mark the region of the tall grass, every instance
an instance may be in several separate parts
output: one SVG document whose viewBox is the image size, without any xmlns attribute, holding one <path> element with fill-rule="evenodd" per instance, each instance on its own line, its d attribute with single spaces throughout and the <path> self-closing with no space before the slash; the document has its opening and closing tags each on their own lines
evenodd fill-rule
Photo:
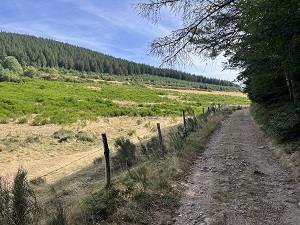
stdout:
<svg viewBox="0 0 300 225">
<path fill-rule="evenodd" d="M 63 206 L 61 202 L 58 202 L 56 207 L 56 211 L 51 219 L 49 220 L 48 225 L 68 225 L 68 222 L 64 207 Z"/>
<path fill-rule="evenodd" d="M 23 168 L 19 168 L 15 177 L 12 185 L 9 184 L 6 179 L 0 177 L 0 225 L 40 225 L 42 220 L 41 216 L 42 210 L 38 203 L 34 190 L 30 186 L 27 180 L 27 173 Z M 47 224 L 52 225 L 67 225 L 68 221 L 62 203 L 56 200 L 56 210 L 53 214 L 52 218 L 50 218 Z"/>
<path fill-rule="evenodd" d="M 35 194 L 33 190 L 29 185 L 26 178 L 27 174 L 24 170 L 20 168 L 15 176 L 13 184 L 11 188 L 4 179 L 0 179 L 0 224 L 11 225 L 9 224 L 17 225 L 21 225 L 38 224 L 38 221 L 40 208 L 38 205 L 37 200 Z"/>
</svg>

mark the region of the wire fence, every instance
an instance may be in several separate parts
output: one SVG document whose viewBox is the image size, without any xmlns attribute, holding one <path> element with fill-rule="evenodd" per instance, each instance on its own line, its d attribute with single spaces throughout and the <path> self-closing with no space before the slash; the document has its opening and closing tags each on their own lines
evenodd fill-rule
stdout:
<svg viewBox="0 0 300 225">
<path fill-rule="evenodd" d="M 183 121 L 182 125 L 181 125 L 183 129 L 182 132 L 183 138 L 184 138 L 193 130 L 195 126 L 201 126 L 198 122 L 193 110 L 190 108 L 182 111 Z M 208 107 L 203 109 L 202 115 L 198 115 L 198 118 L 206 120 L 208 116 L 217 112 L 217 111 L 227 107 L 229 105 L 225 103 L 226 104 L 212 104 Z M 73 161 L 53 170 L 42 175 L 37 178 L 41 179 L 45 179 L 48 176 L 65 168 L 85 158 L 100 151 L 98 149 L 88 154 L 74 160 Z M 156 125 L 159 127 L 158 132 L 159 141 L 160 149 L 159 147 L 160 153 L 159 153 L 162 157 L 164 153 L 162 146 L 164 145 L 162 142 L 160 127 L 159 123 Z M 111 169 L 110 168 L 106 168 L 106 171 Z M 107 167 L 107 163 L 106 161 L 106 165 Z"/>
<path fill-rule="evenodd" d="M 65 165 L 60 167 L 45 174 L 40 176 L 40 178 L 44 178 L 51 174 L 52 174 L 71 165 L 91 155 L 97 153 L 95 152 L 99 152 L 99 150 L 96 150 L 92 152 L 77 159 Z"/>
</svg>

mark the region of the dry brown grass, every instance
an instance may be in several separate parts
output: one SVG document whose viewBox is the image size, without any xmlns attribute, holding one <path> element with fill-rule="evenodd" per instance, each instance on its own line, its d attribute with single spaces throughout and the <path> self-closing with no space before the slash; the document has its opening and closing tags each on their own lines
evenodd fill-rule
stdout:
<svg viewBox="0 0 300 225">
<path fill-rule="evenodd" d="M 280 159 L 283 164 L 288 168 L 297 179 L 299 182 L 300 180 L 300 146 L 298 146 L 296 151 L 290 152 L 289 153 L 290 148 L 289 144 L 283 144 L 279 145 L 271 141 L 270 140 L 269 145 L 271 148 Z"/>
<path fill-rule="evenodd" d="M 200 94 L 204 94 L 221 95 L 236 96 L 241 97 L 247 97 L 247 95 L 241 92 L 230 92 L 214 91 L 206 91 L 192 90 L 188 90 L 174 89 L 160 88 L 156 88 L 154 89 L 163 90 L 174 91 L 182 93 L 187 93 Z"/>
<path fill-rule="evenodd" d="M 47 182 L 52 183 L 66 176 L 76 172 L 88 165 L 92 163 L 94 159 L 103 155 L 101 136 L 102 133 L 106 133 L 108 138 L 109 145 L 112 151 L 114 144 L 114 140 L 118 137 L 122 136 L 127 137 L 134 143 L 144 140 L 156 135 L 156 123 L 160 123 L 163 129 L 180 123 L 182 119 L 176 119 L 168 117 L 119 117 L 109 118 L 101 117 L 98 122 L 79 123 L 67 126 L 63 126 L 64 129 L 74 131 L 72 132 L 84 131 L 97 137 L 95 142 L 83 142 L 75 140 L 70 140 L 60 143 L 52 135 L 63 127 L 59 125 L 32 126 L 28 124 L 23 124 L 11 123 L 1 125 L 0 136 L 0 142 L 2 151 L 0 151 L 0 176 L 8 176 L 12 178 L 21 164 L 28 172 L 29 180 L 41 176 L 67 165 L 66 167 L 46 176 Z M 73 164 L 69 164 L 75 161 L 77 161 Z"/>
</svg>

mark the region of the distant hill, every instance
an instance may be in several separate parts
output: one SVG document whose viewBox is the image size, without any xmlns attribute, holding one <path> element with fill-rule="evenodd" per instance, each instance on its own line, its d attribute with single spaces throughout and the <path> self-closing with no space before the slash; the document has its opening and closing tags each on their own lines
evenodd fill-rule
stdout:
<svg viewBox="0 0 300 225">
<path fill-rule="evenodd" d="M 2 60 L 7 56 L 14 56 L 19 61 L 23 68 L 31 65 L 38 68 L 47 67 L 57 67 L 72 70 L 101 73 L 105 73 L 115 75 L 133 75 L 146 74 L 164 77 L 174 78 L 176 79 L 215 85 L 233 87 L 239 87 L 239 86 L 229 81 L 205 77 L 170 69 L 163 69 L 144 64 L 132 62 L 124 59 L 118 58 L 88 49 L 49 39 L 37 37 L 29 35 L 5 32 L 0 32 L 0 59 Z"/>
</svg>

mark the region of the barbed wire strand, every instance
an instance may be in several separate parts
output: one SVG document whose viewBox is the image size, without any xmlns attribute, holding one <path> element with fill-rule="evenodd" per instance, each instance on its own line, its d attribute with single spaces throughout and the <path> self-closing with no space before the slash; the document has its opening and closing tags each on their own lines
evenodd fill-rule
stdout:
<svg viewBox="0 0 300 225">
<path fill-rule="evenodd" d="M 39 177 L 45 177 L 55 172 L 57 172 L 57 171 L 62 169 L 72 164 L 73 164 L 78 161 L 82 159 L 87 157 L 88 156 L 93 154 L 99 151 L 100 150 L 95 150 L 97 151 L 94 151 L 91 153 L 80 158 L 73 161 L 72 162 L 65 165 L 61 167 L 47 173 Z M 226 103 L 224 104 L 222 104 L 221 107 L 222 109 L 222 107 L 227 105 Z M 210 108 L 212 105 L 211 103 Z"/>
<path fill-rule="evenodd" d="M 82 159 L 87 157 L 88 156 L 93 154 L 97 152 L 99 152 L 99 148 L 98 150 L 94 151 L 91 153 L 84 156 L 69 163 L 61 167 L 56 169 L 41 176 L 39 177 L 45 177 L 55 172 L 57 172 L 57 171 L 62 169 L 72 164 L 73 164 L 78 161 Z"/>
</svg>

